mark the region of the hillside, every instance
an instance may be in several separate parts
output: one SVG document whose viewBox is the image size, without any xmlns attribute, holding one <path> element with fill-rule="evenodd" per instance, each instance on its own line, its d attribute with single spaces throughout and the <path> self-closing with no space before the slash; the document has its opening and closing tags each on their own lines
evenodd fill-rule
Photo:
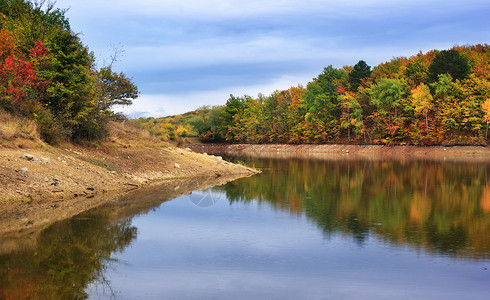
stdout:
<svg viewBox="0 0 490 300">
<path fill-rule="evenodd" d="M 223 106 L 203 106 L 195 110 L 182 114 L 157 118 L 152 117 L 129 120 L 129 122 L 139 128 L 144 129 L 163 140 L 179 140 L 179 138 L 194 137 L 199 137 L 204 141 L 219 141 L 218 137 L 215 133 L 219 124 L 219 119 Z"/>
</svg>

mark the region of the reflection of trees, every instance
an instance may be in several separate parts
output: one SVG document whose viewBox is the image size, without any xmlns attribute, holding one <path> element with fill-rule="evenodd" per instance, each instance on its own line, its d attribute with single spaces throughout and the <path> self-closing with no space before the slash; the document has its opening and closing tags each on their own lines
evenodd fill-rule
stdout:
<svg viewBox="0 0 490 300">
<path fill-rule="evenodd" d="M 119 198 L 110 205 L 104 206 L 78 215 L 70 219 L 55 223 L 40 233 L 36 249 L 29 248 L 9 254 L 0 255 L 0 299 L 83 299 L 88 297 L 85 291 L 89 283 L 96 283 L 97 287 L 108 288 L 108 292 L 112 292 L 109 281 L 104 278 L 104 271 L 112 264 L 111 253 L 122 251 L 136 238 L 137 228 L 131 226 L 131 220 L 134 216 L 147 213 L 169 200 L 198 189 L 208 188 L 217 184 L 222 184 L 233 177 L 222 177 L 218 178 L 212 177 L 166 181 L 158 185 L 135 191 Z"/>
<path fill-rule="evenodd" d="M 339 232 L 351 235 L 361 244 L 369 234 L 374 234 L 390 243 L 401 244 L 407 243 L 418 248 L 423 248 L 437 253 L 477 258 L 487 258 L 489 253 L 490 237 L 490 182 L 487 178 L 488 165 L 438 162 L 409 161 L 350 161 L 265 160 L 254 162 L 266 170 L 262 175 L 243 179 L 230 183 L 224 187 L 230 202 L 255 200 L 271 204 L 274 208 L 288 211 L 292 214 L 304 214 L 313 221 L 328 235 Z"/>
<path fill-rule="evenodd" d="M 0 298 L 13 299 L 83 299 L 88 297 L 85 290 L 90 282 L 104 281 L 103 272 L 109 265 L 112 252 L 121 251 L 130 244 L 137 234 L 136 228 L 131 225 L 130 218 L 115 222 L 111 218 L 110 211 L 103 213 L 88 212 L 71 219 L 56 223 L 42 232 L 37 249 L 31 249 L 8 255 L 0 256 Z"/>
</svg>

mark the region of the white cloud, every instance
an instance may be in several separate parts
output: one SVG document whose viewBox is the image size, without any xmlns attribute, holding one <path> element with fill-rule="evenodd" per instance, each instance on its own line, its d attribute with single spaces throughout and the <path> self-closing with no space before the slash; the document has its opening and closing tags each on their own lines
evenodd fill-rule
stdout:
<svg viewBox="0 0 490 300">
<path fill-rule="evenodd" d="M 265 94 L 309 81 L 320 73 L 323 67 L 331 64 L 335 67 L 354 64 L 361 59 L 373 66 L 397 56 L 415 55 L 419 50 L 446 49 L 456 44 L 481 43 L 488 40 L 488 17 L 484 12 L 490 8 L 488 1 L 476 0 L 459 1 L 451 0 L 303 0 L 186 0 L 58 0 L 57 7 L 72 7 L 68 13 L 73 30 L 84 34 L 80 37 L 96 54 L 101 65 L 111 55 L 111 45 L 121 45 L 126 52 L 115 68 L 134 78 L 140 86 L 142 94 L 132 107 L 123 109 L 126 113 L 159 116 L 185 112 L 206 104 L 224 104 L 230 93 L 237 95 L 249 94 L 255 96 L 260 92 Z M 317 70 L 315 74 L 303 75 L 313 69 Z"/>
<path fill-rule="evenodd" d="M 142 94 L 139 98 L 135 100 L 132 106 L 115 109 L 121 112 L 132 118 L 143 117 L 160 117 L 178 114 L 194 110 L 203 105 L 224 105 L 231 94 L 238 96 L 249 95 L 256 98 L 260 92 L 266 96 L 277 90 L 283 90 L 299 84 L 304 85 L 313 78 L 317 74 L 303 74 L 294 76 L 282 76 L 265 85 L 243 86 L 228 87 L 210 91 L 193 91 L 188 93 L 172 94 Z"/>
<path fill-rule="evenodd" d="M 264 36 L 252 37 L 248 40 L 232 39 L 223 38 L 223 39 L 212 38 L 200 40 L 190 40 L 167 45 L 150 45 L 127 47 L 126 52 L 125 59 L 136 67 L 142 67 L 141 64 L 149 64 L 145 67 L 157 67 L 162 70 L 167 69 L 207 66 L 221 64 L 238 63 L 249 63 L 282 61 L 309 58 L 313 58 L 320 55 L 317 49 L 302 39 L 288 39 L 284 37 Z M 141 57 L 152 57 L 152 60 L 142 60 Z"/>
</svg>

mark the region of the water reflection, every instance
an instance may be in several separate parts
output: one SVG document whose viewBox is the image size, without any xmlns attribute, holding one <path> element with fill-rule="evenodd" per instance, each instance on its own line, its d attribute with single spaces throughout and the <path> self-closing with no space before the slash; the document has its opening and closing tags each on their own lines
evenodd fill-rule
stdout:
<svg viewBox="0 0 490 300">
<path fill-rule="evenodd" d="M 263 160 L 250 160 L 251 164 L 264 170 L 262 175 L 235 181 L 217 189 L 224 189 L 230 202 L 241 202 L 256 201 L 269 204 L 276 209 L 286 211 L 293 215 L 304 215 L 318 225 L 326 236 L 339 232 L 351 236 L 361 246 L 368 237 L 374 235 L 378 238 L 396 245 L 407 245 L 438 254 L 477 259 L 487 259 L 490 253 L 490 182 L 487 175 L 489 164 L 479 164 L 423 161 L 334 161 L 310 160 Z"/>
<path fill-rule="evenodd" d="M 31 236 L 22 236 L 15 242 L 7 238 L 0 236 L 0 268 L 0 299 L 84 299 L 89 297 L 86 290 L 90 284 L 95 285 L 106 291 L 112 296 L 113 292 L 110 280 L 105 278 L 108 269 L 117 262 L 113 256 L 123 252 L 136 239 L 138 229 L 132 225 L 134 216 L 143 215 L 155 210 L 164 202 L 188 193 L 199 188 L 205 188 L 226 182 L 232 178 L 220 178 L 201 178 L 171 181 L 140 191 L 135 191 L 117 199 L 114 203 L 85 212 L 72 218 L 57 222 L 40 232 L 33 244 Z M 4 241 L 8 241 L 9 247 L 1 247 Z"/>
<path fill-rule="evenodd" d="M 11 254 L 0 256 L 0 298 L 7 299 L 83 299 L 88 297 L 85 291 L 88 284 L 95 281 L 105 285 L 110 285 L 104 278 L 104 273 L 111 262 L 111 254 L 122 251 L 137 237 L 137 229 L 131 225 L 131 219 L 114 220 L 110 210 L 101 210 L 84 213 L 71 219 L 55 223 L 41 233 L 38 239 L 38 244 L 36 248 L 25 249 Z"/>
<path fill-rule="evenodd" d="M 488 289 L 488 273 L 480 261 L 487 261 L 490 253 L 490 183 L 486 173 L 490 165 L 413 161 L 409 162 L 393 161 L 249 160 L 250 164 L 264 170 L 263 174 L 234 181 L 219 187 L 190 194 L 202 181 L 185 188 L 181 183 L 161 189 L 138 191 L 119 200 L 116 205 L 102 207 L 52 225 L 41 233 L 35 245 L 0 255 L 0 299 L 82 299 L 101 294 L 94 287 L 104 288 L 103 297 L 120 296 L 140 299 L 142 291 L 155 298 L 217 298 L 228 299 L 263 298 L 266 290 L 268 298 L 323 298 L 327 290 L 340 298 L 377 298 L 390 294 L 399 296 L 411 292 L 406 298 L 429 297 L 441 298 L 441 291 L 455 299 L 471 292 L 481 300 Z M 436 265 L 413 255 L 414 249 L 442 262 Z M 353 247 L 338 236 L 354 241 Z M 175 198 L 164 207 L 159 208 L 162 202 Z M 454 265 L 446 263 L 456 257 Z M 129 264 L 117 263 L 118 258 Z M 323 244 L 322 236 L 329 240 Z"/>
</svg>

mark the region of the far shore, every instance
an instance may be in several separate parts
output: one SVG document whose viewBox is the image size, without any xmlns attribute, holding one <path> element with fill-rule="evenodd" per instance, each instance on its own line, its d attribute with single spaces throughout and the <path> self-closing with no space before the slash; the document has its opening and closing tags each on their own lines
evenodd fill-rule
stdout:
<svg viewBox="0 0 490 300">
<path fill-rule="evenodd" d="M 288 144 L 195 144 L 188 147 L 197 152 L 204 152 L 212 154 L 224 154 L 234 156 L 251 156 L 265 158 L 307 158 L 330 159 L 367 159 L 372 160 L 395 159 L 401 160 L 412 159 L 444 160 L 459 161 L 486 161 L 490 162 L 490 147 L 476 146 L 405 146 L 363 145 L 323 144 L 302 144 L 298 145 Z"/>
</svg>

